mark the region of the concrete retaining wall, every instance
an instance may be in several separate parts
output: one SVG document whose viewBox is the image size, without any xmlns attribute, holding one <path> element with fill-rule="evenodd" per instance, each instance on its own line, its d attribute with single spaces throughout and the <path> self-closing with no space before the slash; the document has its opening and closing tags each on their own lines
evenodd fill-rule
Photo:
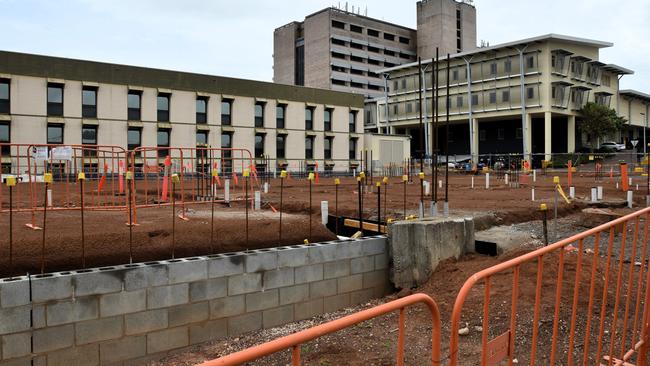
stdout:
<svg viewBox="0 0 650 366">
<path fill-rule="evenodd" d="M 384 295 L 388 288 L 388 240 L 384 237 L 369 237 L 355 240 L 337 241 L 174 260 L 127 265 L 0 280 L 0 365 L 45 365 L 49 366 L 78 365 L 116 365 L 137 364 L 163 357 L 168 353 L 194 344 L 255 330 L 272 327 L 350 306 Z"/>
</svg>

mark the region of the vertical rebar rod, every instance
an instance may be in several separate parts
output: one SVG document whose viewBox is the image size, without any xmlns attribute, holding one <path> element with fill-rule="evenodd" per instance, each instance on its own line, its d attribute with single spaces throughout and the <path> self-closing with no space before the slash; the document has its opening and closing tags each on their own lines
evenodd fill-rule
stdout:
<svg viewBox="0 0 650 366">
<path fill-rule="evenodd" d="M 438 133 L 437 129 L 438 115 L 438 99 L 439 93 L 438 89 L 439 85 L 439 64 L 438 60 L 439 56 L 439 52 L 438 47 L 436 47 L 435 64 L 432 74 L 434 81 L 432 81 L 432 85 L 436 85 L 433 90 L 434 95 L 432 100 L 433 110 L 433 116 L 432 121 L 433 125 L 432 130 L 432 144 L 431 142 L 433 157 L 433 172 L 432 183 L 433 189 L 432 200 L 434 204 L 437 202 L 438 193 L 437 189 L 438 169 Z"/>
<path fill-rule="evenodd" d="M 9 277 L 13 277 L 13 187 L 9 185 L 9 243 Z"/>
<path fill-rule="evenodd" d="M 448 196 L 449 176 L 448 178 L 449 170 L 449 111 L 450 95 L 449 91 L 450 61 L 450 56 L 451 55 L 447 54 L 446 84 L 446 120 L 445 127 L 446 131 L 445 142 L 445 153 L 446 157 L 445 162 L 445 203 L 448 203 Z M 467 101 L 470 105 L 471 108 L 471 101 Z"/>
<path fill-rule="evenodd" d="M 361 178 L 359 177 L 357 178 L 358 184 L 358 208 L 359 224 L 359 228 L 362 233 L 363 233 L 363 225 L 362 204 L 362 187 Z"/>
<path fill-rule="evenodd" d="M 283 242 L 282 241 L 282 221 L 283 201 L 283 194 L 284 178 L 280 177 L 280 193 L 279 220 L 279 243 Z"/>
<path fill-rule="evenodd" d="M 407 209 L 406 204 L 406 198 L 407 188 L 406 190 L 407 181 L 405 178 L 403 181 L 403 210 L 404 214 L 403 216 L 405 220 L 406 218 Z"/>
<path fill-rule="evenodd" d="M 215 179 L 213 176 L 211 183 L 211 215 L 210 248 L 210 254 L 213 254 L 214 250 L 214 216 L 215 207 L 216 193 L 217 188 L 216 187 L 215 183 Z"/>
<path fill-rule="evenodd" d="M 309 205 L 308 209 L 309 221 L 309 238 L 310 244 L 313 240 L 312 235 L 312 179 L 308 179 L 309 183 Z"/>
<path fill-rule="evenodd" d="M 378 226 L 378 232 L 380 235 L 382 231 L 381 228 L 381 222 L 382 224 L 381 217 L 381 182 L 377 182 L 377 206 Z"/>
<path fill-rule="evenodd" d="M 249 176 L 246 176 L 245 179 L 245 230 L 246 234 L 245 238 L 246 250 L 250 249 L 249 248 L 249 224 L 248 203 L 249 205 L 248 198 L 248 188 Z"/>
<path fill-rule="evenodd" d="M 171 256 L 173 260 L 175 257 L 175 204 L 175 183 L 172 178 L 171 200 L 172 202 L 172 231 Z"/>
<path fill-rule="evenodd" d="M 335 225 L 335 232 L 338 237 L 339 231 L 339 225 L 338 206 L 338 189 L 339 184 L 335 184 L 335 218 L 336 216 Z"/>
<path fill-rule="evenodd" d="M 133 231 L 132 208 L 132 198 L 133 200 L 132 192 L 132 188 L 131 181 L 127 179 L 128 199 L 128 206 L 129 220 L 128 224 L 129 230 L 129 263 L 132 264 L 133 260 Z"/>
<path fill-rule="evenodd" d="M 419 142 L 420 172 L 424 172 L 424 132 L 422 114 L 422 86 L 421 63 L 421 59 L 422 58 L 418 57 L 418 95 L 419 93 L 418 104 L 419 130 L 420 140 Z"/>
</svg>

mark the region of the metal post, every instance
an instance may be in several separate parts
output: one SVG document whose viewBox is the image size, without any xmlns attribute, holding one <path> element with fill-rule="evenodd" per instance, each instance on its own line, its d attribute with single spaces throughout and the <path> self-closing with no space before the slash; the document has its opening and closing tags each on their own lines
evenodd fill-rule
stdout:
<svg viewBox="0 0 650 366">
<path fill-rule="evenodd" d="M 13 186 L 8 184 L 9 192 L 9 277 L 12 277 L 14 275 L 13 270 Z"/>
<path fill-rule="evenodd" d="M 528 133 L 527 133 L 525 93 L 524 86 L 525 88 L 525 76 L 524 63 L 523 52 L 527 49 L 528 45 L 526 45 L 520 49 L 518 47 L 520 70 L 519 69 L 520 77 L 520 94 L 521 108 L 522 130 L 522 134 L 523 152 L 524 160 L 528 160 L 532 164 L 531 157 L 528 150 L 530 149 L 526 141 Z"/>
<path fill-rule="evenodd" d="M 51 173 L 45 173 L 44 174 L 45 189 L 44 192 L 44 209 L 43 213 L 42 234 L 41 257 L 41 274 L 45 273 L 44 272 L 45 264 L 45 250 L 46 228 L 46 221 L 48 201 L 48 195 L 49 181 L 48 181 L 51 177 Z M 49 179 L 48 178 L 48 174 L 49 174 Z"/>
<path fill-rule="evenodd" d="M 358 178 L 357 176 L 358 188 L 358 206 L 359 226 L 360 230 L 363 234 L 363 225 L 362 204 L 362 181 L 361 183 L 362 178 L 360 175 Z"/>
<path fill-rule="evenodd" d="M 381 182 L 377 182 L 376 184 L 377 188 L 377 207 L 378 225 L 378 233 L 381 234 Z"/>
<path fill-rule="evenodd" d="M 309 241 L 313 243 L 312 232 L 312 189 L 313 173 L 309 173 L 308 182 L 309 180 L 309 204 L 308 208 L 309 222 Z"/>
<path fill-rule="evenodd" d="M 389 116 L 388 94 L 388 80 L 390 76 L 390 75 L 385 73 L 383 74 L 384 82 L 384 87 L 385 107 L 386 125 L 386 129 L 387 135 L 391 133 L 390 129 Z"/>
<path fill-rule="evenodd" d="M 129 263 L 132 264 L 133 260 L 133 235 L 132 202 L 133 198 L 132 191 L 132 172 L 126 172 L 126 178 L 128 193 L 128 206 L 129 220 L 128 224 L 129 230 Z"/>
<path fill-rule="evenodd" d="M 389 181 L 388 177 L 384 177 L 383 179 L 384 187 L 385 187 L 384 194 L 384 211 L 383 216 L 385 218 L 383 219 L 387 221 L 387 203 L 388 185 Z"/>
<path fill-rule="evenodd" d="M 246 250 L 250 249 L 249 248 L 249 229 L 248 231 L 249 226 L 248 207 L 249 203 L 248 196 L 248 189 L 249 173 L 246 169 L 244 172 L 245 178 L 245 230 L 246 234 L 245 239 Z"/>
<path fill-rule="evenodd" d="M 447 65 L 446 75 L 447 73 L 446 81 L 447 85 L 446 86 L 446 121 L 445 152 L 446 156 L 445 165 L 445 205 L 448 206 L 448 179 L 449 168 L 448 170 L 449 162 L 449 104 L 450 100 L 449 93 L 450 89 L 449 85 L 450 69 L 450 56 L 451 55 L 447 54 Z"/>
<path fill-rule="evenodd" d="M 547 223 L 548 219 L 548 215 L 547 208 L 546 204 L 541 204 L 540 207 L 541 212 L 542 210 L 543 216 L 543 229 L 544 245 L 547 246 L 548 244 L 548 225 Z"/>
<path fill-rule="evenodd" d="M 403 183 L 403 216 L 405 220 L 407 216 L 406 215 L 407 211 L 406 210 L 406 195 L 407 191 L 406 187 L 408 179 L 408 177 L 407 175 L 403 175 L 402 179 Z"/>
<path fill-rule="evenodd" d="M 82 268 L 85 268 L 85 237 L 84 214 L 84 196 L 83 183 L 85 179 L 85 175 L 82 171 L 78 176 L 78 178 L 80 189 L 80 195 L 81 229 L 81 237 L 82 259 Z"/>
<path fill-rule="evenodd" d="M 172 245 L 171 256 L 173 260 L 175 257 L 175 204 L 175 181 L 172 176 L 171 198 L 172 204 L 172 240 L 171 247 Z"/>
<path fill-rule="evenodd" d="M 420 172 L 424 172 L 424 163 L 423 165 L 424 157 L 424 135 L 422 115 L 422 91 L 421 84 L 422 84 L 420 71 L 421 69 L 421 59 L 422 58 L 418 57 L 418 81 L 419 103 L 419 107 L 418 111 L 419 119 L 419 124 L 420 144 L 419 148 L 420 154 Z"/>
<path fill-rule="evenodd" d="M 435 72 L 435 89 L 434 87 L 435 96 L 432 102 L 433 106 L 433 128 L 432 137 L 433 167 L 433 173 L 432 184 L 433 188 L 432 201 L 432 205 L 437 205 L 438 191 L 437 183 L 438 175 L 438 132 L 437 128 L 438 122 L 438 116 L 439 112 L 438 108 L 439 86 L 439 80 L 438 76 L 439 72 L 439 52 L 438 47 L 436 47 Z"/>
<path fill-rule="evenodd" d="M 282 170 L 280 176 L 280 203 L 279 212 L 279 243 L 283 242 L 282 241 L 282 221 L 283 201 L 283 191 L 284 181 L 286 177 L 287 174 L 285 170 Z"/>
<path fill-rule="evenodd" d="M 335 218 L 336 216 L 335 225 L 335 232 L 338 237 L 339 231 L 339 225 L 338 206 L 338 191 L 340 183 L 340 181 L 337 177 L 335 180 Z"/>
</svg>

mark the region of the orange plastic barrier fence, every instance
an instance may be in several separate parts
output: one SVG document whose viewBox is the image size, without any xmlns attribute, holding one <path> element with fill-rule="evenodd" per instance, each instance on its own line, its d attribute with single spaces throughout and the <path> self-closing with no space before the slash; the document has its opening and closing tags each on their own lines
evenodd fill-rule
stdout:
<svg viewBox="0 0 650 366">
<path fill-rule="evenodd" d="M 471 297 L 473 303 L 483 300 L 481 365 L 495 365 L 507 360 L 511 366 L 516 358 L 521 363 L 550 365 L 595 364 L 621 365 L 636 361 L 640 365 L 647 365 L 650 324 L 648 306 L 650 302 L 648 260 L 648 227 L 650 219 L 650 208 L 646 208 L 555 243 L 481 271 L 471 276 L 465 283 L 458 294 L 451 317 L 450 365 L 464 364 L 469 361 L 458 352 L 465 349 L 459 337 L 464 303 Z M 510 302 L 506 305 L 503 298 L 492 299 L 498 285 L 510 292 Z M 509 313 L 509 323 L 504 330 L 491 325 L 497 315 L 502 318 Z M 520 292 L 522 273 L 532 273 L 530 286 Z M 518 303 L 527 301 L 532 304 L 532 315 L 530 307 L 518 307 Z"/>
<path fill-rule="evenodd" d="M 432 338 L 431 365 L 440 365 L 440 333 L 441 327 L 438 307 L 432 298 L 424 294 L 415 294 L 365 310 L 283 337 L 260 345 L 256 346 L 201 364 L 203 366 L 236 365 L 255 360 L 262 357 L 291 348 L 292 352 L 292 366 L 300 365 L 300 345 L 327 334 L 335 332 L 362 322 L 394 311 L 399 310 L 399 327 L 396 365 L 404 365 L 405 317 L 405 307 L 418 303 L 426 304 L 431 314 L 432 324 Z"/>
<path fill-rule="evenodd" d="M 34 219 L 36 211 L 42 211 L 47 201 L 49 210 L 61 210 L 80 209 L 81 195 L 77 182 L 77 173 L 84 172 L 86 179 L 84 190 L 84 209 L 125 209 L 127 201 L 119 182 L 124 171 L 127 154 L 122 147 L 107 145 L 65 145 L 43 144 L 1 144 L 0 149 L 0 158 L 3 180 L 9 175 L 16 176 L 19 183 L 14 190 L 14 211 L 32 211 L 32 219 L 28 226 L 35 227 Z M 9 210 L 6 200 L 5 186 L 0 188 L 0 209 L 4 212 Z M 44 173 L 52 173 L 53 181 L 49 187 L 49 192 L 45 193 Z"/>
</svg>

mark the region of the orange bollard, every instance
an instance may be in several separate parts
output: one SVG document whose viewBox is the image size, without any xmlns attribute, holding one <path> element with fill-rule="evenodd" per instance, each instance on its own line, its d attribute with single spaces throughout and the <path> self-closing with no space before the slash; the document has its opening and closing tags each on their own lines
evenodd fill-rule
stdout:
<svg viewBox="0 0 650 366">
<path fill-rule="evenodd" d="M 572 162 L 570 159 L 567 164 L 568 168 L 567 177 L 568 187 L 571 187 L 572 185 Z"/>
<path fill-rule="evenodd" d="M 623 162 L 624 163 L 620 163 L 621 175 L 622 191 L 627 192 L 629 188 L 628 173 L 627 168 L 627 164 Z"/>
</svg>

